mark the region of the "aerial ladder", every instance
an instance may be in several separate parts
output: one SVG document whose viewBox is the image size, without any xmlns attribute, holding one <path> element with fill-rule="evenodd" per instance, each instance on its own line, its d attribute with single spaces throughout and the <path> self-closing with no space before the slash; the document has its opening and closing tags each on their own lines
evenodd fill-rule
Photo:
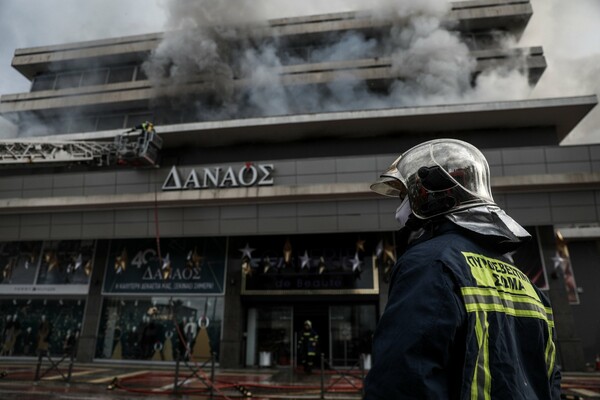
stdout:
<svg viewBox="0 0 600 400">
<path fill-rule="evenodd" d="M 120 165 L 133 166 L 157 166 L 160 152 L 163 141 L 155 130 L 148 131 L 134 132 L 129 131 L 115 136 L 112 142 L 108 141 L 65 141 L 48 139 L 42 140 L 30 139 L 0 140 L 0 166 L 45 165 L 69 164 L 74 163 L 102 166 Z"/>
</svg>

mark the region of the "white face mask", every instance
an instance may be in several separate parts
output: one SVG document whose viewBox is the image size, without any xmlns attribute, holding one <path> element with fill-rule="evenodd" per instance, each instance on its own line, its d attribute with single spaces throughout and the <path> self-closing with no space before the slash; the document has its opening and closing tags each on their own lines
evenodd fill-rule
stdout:
<svg viewBox="0 0 600 400">
<path fill-rule="evenodd" d="M 407 196 L 396 210 L 395 214 L 395 218 L 401 228 L 404 227 L 412 211 L 411 208 L 410 203 Z"/>
</svg>

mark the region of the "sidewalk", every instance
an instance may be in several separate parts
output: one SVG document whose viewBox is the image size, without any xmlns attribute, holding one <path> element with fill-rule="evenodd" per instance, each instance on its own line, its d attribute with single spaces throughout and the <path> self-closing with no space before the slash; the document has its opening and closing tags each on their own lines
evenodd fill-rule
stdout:
<svg viewBox="0 0 600 400">
<path fill-rule="evenodd" d="M 210 370 L 194 371 L 182 366 L 179 372 L 178 387 L 179 395 L 175 395 L 175 367 L 95 363 L 91 364 L 78 364 L 73 367 L 70 384 L 62 380 L 67 374 L 67 365 L 45 371 L 50 365 L 46 362 L 39 371 L 43 378 L 38 382 L 34 382 L 36 366 L 35 362 L 16 362 L 0 361 L 0 375 L 7 374 L 0 378 L 0 398 L 4 400 L 90 400 L 113 399 L 160 399 L 167 400 L 184 399 L 193 400 L 210 398 Z M 324 399 L 339 400 L 361 400 L 362 379 L 359 371 L 338 371 L 326 370 L 322 377 L 319 370 L 310 375 L 287 368 L 263 368 L 259 369 L 215 369 L 214 399 L 241 399 L 251 393 L 253 399 L 294 399 L 298 400 L 321 399 L 321 387 L 325 389 Z M 563 373 L 562 392 L 565 399 L 600 399 L 600 372 L 584 373 Z"/>
<path fill-rule="evenodd" d="M 0 362 L 0 370 L 7 373 L 0 381 L 0 398 L 8 400 L 69 399 L 87 400 L 104 399 L 133 399 L 137 398 L 154 399 L 210 399 L 210 370 L 190 369 L 182 365 L 180 367 L 177 391 L 180 395 L 175 395 L 175 367 L 110 364 L 78 364 L 73 367 L 69 384 L 64 379 L 68 374 L 68 364 L 59 366 L 58 370 L 45 362 L 40 370 L 41 381 L 35 382 L 36 363 Z M 270 368 L 266 369 L 215 369 L 213 393 L 215 399 L 222 398 L 247 398 L 251 393 L 253 399 L 321 399 L 321 387 L 325 390 L 325 399 L 348 400 L 356 400 L 361 399 L 362 380 L 359 371 L 345 371 L 341 374 L 327 370 L 322 379 L 319 371 L 309 375 L 287 368 Z"/>
</svg>

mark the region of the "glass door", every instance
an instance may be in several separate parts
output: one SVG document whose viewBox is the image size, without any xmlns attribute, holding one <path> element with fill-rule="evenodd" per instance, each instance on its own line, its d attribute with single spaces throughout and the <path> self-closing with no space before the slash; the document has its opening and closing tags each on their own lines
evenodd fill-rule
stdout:
<svg viewBox="0 0 600 400">
<path fill-rule="evenodd" d="M 292 358 L 292 340 L 293 336 L 292 325 L 292 307 L 266 306 L 264 307 L 250 308 L 248 315 L 247 365 L 258 365 L 262 367 L 279 366 L 290 366 Z"/>
<path fill-rule="evenodd" d="M 331 341 L 332 363 L 334 367 L 349 367 L 358 366 L 362 354 L 366 360 L 370 360 L 372 336 L 376 325 L 376 309 L 375 305 L 343 305 L 343 306 L 330 306 L 331 336 Z"/>
</svg>

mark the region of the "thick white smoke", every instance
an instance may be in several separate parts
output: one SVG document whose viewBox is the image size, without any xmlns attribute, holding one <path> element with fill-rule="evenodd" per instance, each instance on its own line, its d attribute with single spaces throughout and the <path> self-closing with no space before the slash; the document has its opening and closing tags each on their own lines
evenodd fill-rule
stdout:
<svg viewBox="0 0 600 400">
<path fill-rule="evenodd" d="M 166 90 L 165 82 L 201 82 L 212 85 L 218 96 L 219 107 L 195 100 L 200 117 L 209 119 L 258 115 L 277 115 L 310 112 L 382 108 L 478 101 L 501 100 L 527 96 L 529 91 L 528 78 L 516 70 L 490 71 L 478 75 L 476 87 L 470 85 L 477 63 L 457 34 L 449 29 L 448 13 L 452 7 L 447 0 L 411 0 L 337 1 L 336 9 L 327 9 L 313 1 L 301 5 L 317 14 L 330 11 L 365 10 L 371 19 L 395 21 L 382 37 L 369 38 L 358 32 L 349 32 L 329 40 L 329 44 L 309 51 L 306 55 L 288 54 L 284 38 L 259 38 L 247 26 L 266 26 L 274 11 L 266 5 L 275 5 L 279 12 L 298 13 L 290 1 L 242 0 L 228 2 L 180 0 L 174 0 L 169 3 L 169 32 L 144 66 L 147 74 L 158 90 Z M 382 54 L 390 58 L 392 72 L 399 77 L 385 92 L 371 90 L 365 80 L 355 78 L 350 71 L 339 72 L 333 78 L 319 85 L 284 85 L 285 76 L 281 74 L 286 65 L 330 62 L 343 60 L 374 59 Z M 241 97 L 235 90 L 241 86 L 249 88 Z M 230 48 L 232 40 L 239 44 L 238 48 Z M 514 88 L 514 92 L 507 92 L 507 87 Z"/>
<path fill-rule="evenodd" d="M 534 15 L 525 32 L 521 44 L 526 45 L 543 45 L 545 54 L 548 61 L 548 67 L 532 94 L 535 98 L 573 96 L 595 94 L 600 95 L 600 40 L 598 40 L 598 21 L 600 21 L 600 2 L 596 0 L 578 0 L 574 1 L 552 0 L 532 0 Z M 600 107 L 596 106 L 565 140 L 562 144 L 600 143 Z"/>
</svg>

